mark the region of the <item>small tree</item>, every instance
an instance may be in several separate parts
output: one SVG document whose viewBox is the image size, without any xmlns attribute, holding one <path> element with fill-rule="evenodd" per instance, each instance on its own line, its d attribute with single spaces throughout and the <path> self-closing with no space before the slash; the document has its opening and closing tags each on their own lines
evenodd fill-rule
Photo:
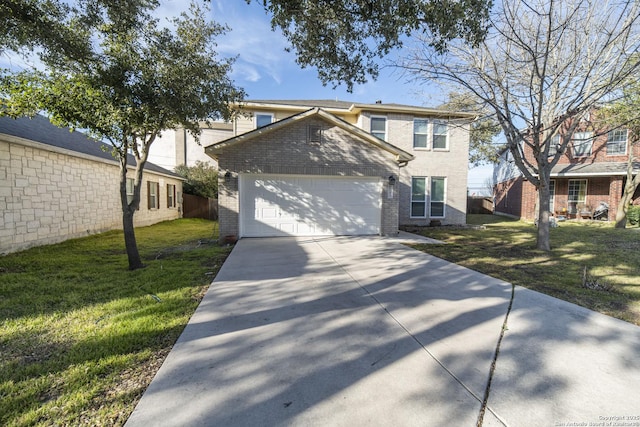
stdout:
<svg viewBox="0 0 640 427">
<path fill-rule="evenodd" d="M 190 194 L 208 198 L 217 198 L 218 194 L 218 173 L 217 169 L 208 163 L 200 161 L 196 161 L 195 165 L 190 167 L 185 165 L 178 165 L 175 169 L 176 173 L 186 179 L 183 185 L 183 193 Z"/>
<path fill-rule="evenodd" d="M 159 27 L 158 19 L 152 19 L 149 13 L 158 2 L 147 2 L 132 15 L 127 7 L 115 8 L 102 7 L 102 2 L 87 2 L 91 8 L 78 15 L 78 20 L 89 18 L 100 23 L 87 32 L 92 47 L 91 54 L 80 59 L 68 56 L 64 50 L 48 52 L 43 58 L 47 67 L 46 72 L 30 71 L 12 74 L 2 80 L 4 114 L 19 115 L 45 110 L 55 124 L 86 129 L 94 136 L 112 143 L 114 155 L 120 164 L 120 189 L 125 243 L 130 270 L 143 267 L 135 237 L 133 218 L 139 207 L 142 178 L 150 147 L 160 133 L 166 129 L 185 128 L 197 138 L 200 133 L 200 122 L 221 117 L 227 119 L 233 114 L 229 107 L 243 98 L 243 92 L 234 86 L 228 76 L 232 61 L 216 59 L 214 37 L 223 32 L 224 28 L 206 20 L 203 9 L 192 5 L 190 11 L 171 21 L 173 29 Z M 126 188 L 129 153 L 135 157 L 134 198 L 128 203 Z"/>
</svg>

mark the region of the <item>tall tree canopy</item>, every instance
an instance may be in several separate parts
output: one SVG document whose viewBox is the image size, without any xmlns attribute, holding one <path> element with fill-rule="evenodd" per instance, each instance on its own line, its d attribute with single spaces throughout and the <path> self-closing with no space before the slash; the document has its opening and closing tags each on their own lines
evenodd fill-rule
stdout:
<svg viewBox="0 0 640 427">
<path fill-rule="evenodd" d="M 410 35 L 425 33 L 430 35 L 429 46 L 440 52 L 446 50 L 447 43 L 456 38 L 461 38 L 475 47 L 483 38 L 487 29 L 488 15 L 493 0 L 461 0 L 455 1 L 421 0 L 254 0 L 263 4 L 272 17 L 272 27 L 281 29 L 296 53 L 298 62 L 302 67 L 311 66 L 317 68 L 322 83 L 345 84 L 350 91 L 354 84 L 365 83 L 369 77 L 377 78 L 379 70 L 378 60 L 395 48 L 400 48 Z"/>
<path fill-rule="evenodd" d="M 549 251 L 549 186 L 551 169 L 555 166 L 566 149 L 582 119 L 598 104 L 618 94 L 638 68 L 638 63 L 632 59 L 640 48 L 640 3 L 636 0 L 620 1 L 562 0 L 503 0 L 496 5 L 490 17 L 490 28 L 484 41 L 474 46 L 459 40 L 451 40 L 444 55 L 431 49 L 432 38 L 418 34 L 414 36 L 411 50 L 400 65 L 418 80 L 434 80 L 446 83 L 459 91 L 468 93 L 492 113 L 502 129 L 508 148 L 521 172 L 538 190 L 539 198 L 537 248 Z M 558 147 L 553 142 L 553 136 L 563 135 Z"/>
<path fill-rule="evenodd" d="M 0 81 L 0 114 L 16 116 L 46 111 L 55 124 L 85 129 L 98 139 L 109 141 L 120 164 L 120 189 L 126 246 L 130 269 L 143 267 L 138 251 L 133 226 L 133 216 L 139 205 L 143 170 L 152 144 L 159 134 L 166 129 L 185 128 L 197 137 L 200 133 L 200 122 L 220 118 L 230 119 L 232 105 L 242 100 L 244 93 L 235 87 L 229 76 L 232 61 L 219 59 L 215 50 L 215 37 L 224 31 L 223 27 L 208 21 L 202 8 L 192 4 L 190 11 L 174 19 L 166 26 L 151 17 L 156 1 L 116 2 L 88 0 L 74 5 L 69 23 L 83 21 L 95 23 L 82 33 L 91 49 L 80 57 L 75 49 L 71 55 L 66 49 L 50 49 L 41 57 L 47 68 L 43 71 L 31 70 L 7 73 Z M 128 152 L 135 156 L 134 195 L 132 202 L 127 201 Z"/>
</svg>

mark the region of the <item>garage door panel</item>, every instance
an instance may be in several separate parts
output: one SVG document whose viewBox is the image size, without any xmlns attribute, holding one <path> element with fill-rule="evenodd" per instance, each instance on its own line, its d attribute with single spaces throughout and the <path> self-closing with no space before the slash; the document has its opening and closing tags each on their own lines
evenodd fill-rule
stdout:
<svg viewBox="0 0 640 427">
<path fill-rule="evenodd" d="M 295 235 L 303 236 L 322 235 L 348 235 L 379 234 L 380 226 L 381 184 L 378 178 L 285 176 L 242 174 L 241 178 L 240 195 L 240 208 L 241 234 L 245 237 L 253 237 Z"/>
</svg>

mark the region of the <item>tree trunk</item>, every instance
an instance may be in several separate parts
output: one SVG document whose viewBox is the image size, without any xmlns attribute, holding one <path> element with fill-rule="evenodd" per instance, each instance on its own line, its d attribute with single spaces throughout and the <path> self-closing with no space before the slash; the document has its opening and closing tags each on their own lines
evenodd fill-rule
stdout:
<svg viewBox="0 0 640 427">
<path fill-rule="evenodd" d="M 634 144 L 638 141 L 633 141 L 629 140 L 627 143 L 627 148 L 628 154 L 626 172 L 626 180 L 621 198 L 618 204 L 615 221 L 615 228 L 625 228 L 626 226 L 628 209 L 636 189 L 640 183 L 640 173 L 633 175 L 634 169 L 634 162 L 633 150 Z"/>
<path fill-rule="evenodd" d="M 133 220 L 133 211 L 127 210 L 127 212 L 123 212 L 123 227 L 126 251 L 128 259 L 129 269 L 132 270 L 140 269 L 145 267 L 142 261 L 138 251 Z"/>
<path fill-rule="evenodd" d="M 615 228 L 626 228 L 627 218 L 627 212 L 635 190 L 636 186 L 633 181 L 635 180 L 627 178 L 624 188 L 623 193 L 618 204 L 617 209 L 615 220 Z"/>
<path fill-rule="evenodd" d="M 123 215 L 123 228 L 125 244 L 128 259 L 129 269 L 134 270 L 144 268 L 137 246 L 134 225 L 134 214 L 139 205 L 140 195 L 140 183 L 136 183 L 134 190 L 133 200 L 129 203 L 127 195 L 127 161 L 125 152 L 124 158 L 120 157 L 120 189 L 121 203 Z"/>
<path fill-rule="evenodd" d="M 549 179 L 546 174 L 540 173 L 540 183 L 538 189 L 538 214 L 537 241 L 536 248 L 545 251 L 550 251 L 550 223 L 549 200 L 550 196 L 549 185 Z"/>
</svg>

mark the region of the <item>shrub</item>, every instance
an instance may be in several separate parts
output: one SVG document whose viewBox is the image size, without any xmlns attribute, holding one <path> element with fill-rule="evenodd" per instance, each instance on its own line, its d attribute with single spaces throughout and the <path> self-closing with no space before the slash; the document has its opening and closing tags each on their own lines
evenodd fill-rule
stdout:
<svg viewBox="0 0 640 427">
<path fill-rule="evenodd" d="M 630 206 L 627 212 L 627 216 L 628 222 L 632 225 L 636 226 L 640 225 L 640 206 L 636 205 L 632 206 Z"/>
<path fill-rule="evenodd" d="M 190 194 L 210 198 L 217 198 L 218 190 L 218 176 L 217 169 L 210 164 L 197 160 L 195 166 L 188 167 L 184 165 L 180 165 L 175 168 L 175 173 L 187 179 L 183 184 L 183 192 L 186 194 Z"/>
</svg>

